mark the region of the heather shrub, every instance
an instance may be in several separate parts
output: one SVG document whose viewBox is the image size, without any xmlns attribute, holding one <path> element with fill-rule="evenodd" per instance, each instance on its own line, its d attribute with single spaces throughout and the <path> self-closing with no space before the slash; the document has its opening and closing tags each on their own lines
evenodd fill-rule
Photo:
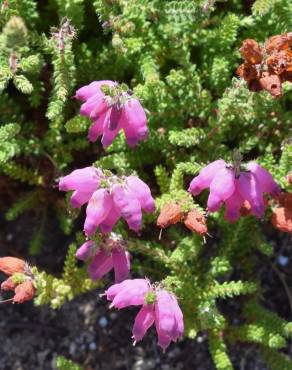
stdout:
<svg viewBox="0 0 292 370">
<path fill-rule="evenodd" d="M 1 0 L 0 8 L 0 207 L 7 224 L 15 225 L 25 215 L 32 218 L 34 231 L 28 240 L 22 240 L 21 258 L 30 263 L 16 270 L 0 257 L 0 269 L 8 276 L 1 290 L 15 291 L 14 302 L 21 303 L 33 299 L 35 305 L 49 305 L 54 310 L 83 292 L 94 290 L 112 302 L 110 306 L 122 309 L 130 305 L 139 306 L 133 329 L 134 341 L 140 341 L 153 324 L 157 329 L 158 343 L 164 350 L 182 337 L 195 339 L 199 331 L 207 332 L 210 354 L 217 370 L 234 369 L 228 354 L 228 345 L 247 343 L 258 346 L 264 360 L 272 370 L 292 369 L 291 360 L 283 352 L 291 336 L 291 323 L 264 307 L 261 299 L 263 291 L 257 272 L 259 258 L 273 258 L 275 237 L 279 242 L 292 230 L 291 192 L 292 146 L 291 135 L 292 73 L 291 39 L 292 25 L 292 3 L 288 0 L 227 1 L 91 0 Z M 54 268 L 42 269 L 43 246 L 49 237 L 49 226 L 52 221 L 64 244 L 59 246 L 64 259 L 63 272 L 54 274 Z M 218 307 L 228 300 L 235 300 L 242 296 L 242 323 L 233 325 Z M 278 51 L 264 42 L 272 36 L 287 34 Z M 60 369 L 79 368 L 61 356 L 57 361 Z M 241 45 L 245 39 L 255 39 L 259 44 L 251 44 L 253 58 Z"/>
</svg>

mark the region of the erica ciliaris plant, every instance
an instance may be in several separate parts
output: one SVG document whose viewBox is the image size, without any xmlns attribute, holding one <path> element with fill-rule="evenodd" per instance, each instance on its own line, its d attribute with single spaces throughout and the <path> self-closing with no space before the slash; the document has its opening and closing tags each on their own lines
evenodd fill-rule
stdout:
<svg viewBox="0 0 292 370">
<path fill-rule="evenodd" d="M 291 232 L 291 141 L 289 137 L 291 113 L 287 107 L 291 106 L 290 60 L 291 5 L 288 0 L 270 1 L 256 0 L 250 9 L 245 1 L 234 0 L 224 4 L 218 1 L 175 2 L 155 1 L 67 1 L 3 0 L 1 4 L 0 68 L 0 172 L 1 206 L 5 213 L 8 227 L 21 220 L 21 215 L 31 215 L 34 232 L 28 243 L 20 239 L 22 258 L 14 260 L 0 259 L 0 268 L 8 277 L 1 289 L 14 291 L 13 302 L 22 303 L 33 298 L 36 305 L 48 304 L 54 309 L 85 291 L 95 289 L 117 309 L 139 305 L 132 333 L 135 342 L 142 340 L 151 326 L 155 326 L 160 347 L 164 349 L 183 336 L 194 340 L 200 330 L 207 333 L 210 352 L 217 370 L 234 369 L 228 354 L 228 345 L 246 342 L 257 346 L 269 367 L 274 370 L 292 368 L 291 361 L 282 353 L 291 335 L 291 323 L 265 308 L 261 300 L 262 286 L 257 274 L 258 253 L 267 262 L 274 252 L 268 231 L 273 224 L 276 237 L 280 239 Z M 54 222 L 67 237 L 62 239 L 62 253 L 66 254 L 62 276 L 57 276 L 42 270 L 42 253 L 48 242 L 50 223 Z M 233 325 L 219 310 L 218 299 L 232 300 L 244 295 L 240 325 Z M 13 250 L 4 249 L 3 255 L 13 255 Z M 85 262 L 82 268 L 76 264 L 76 258 Z M 115 284 L 108 278 L 114 269 Z M 33 267 L 23 261 L 29 259 Z"/>
</svg>

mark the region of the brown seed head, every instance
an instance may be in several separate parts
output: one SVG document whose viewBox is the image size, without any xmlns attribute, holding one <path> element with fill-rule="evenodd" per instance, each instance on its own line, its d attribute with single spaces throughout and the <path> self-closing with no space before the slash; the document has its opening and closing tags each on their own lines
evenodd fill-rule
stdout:
<svg viewBox="0 0 292 370">
<path fill-rule="evenodd" d="M 188 213 L 184 221 L 185 226 L 192 231 L 197 233 L 202 236 L 206 234 L 208 231 L 207 227 L 206 220 L 203 214 L 201 214 L 196 208 Z"/>
<path fill-rule="evenodd" d="M 161 228 L 165 228 L 169 226 L 170 225 L 175 224 L 180 221 L 181 221 L 183 214 L 181 207 L 181 206 L 175 203 L 166 203 L 161 209 L 160 214 L 157 220 L 157 225 L 161 227 Z"/>
<path fill-rule="evenodd" d="M 24 272 L 25 263 L 26 262 L 18 258 L 12 257 L 3 257 L 1 258 L 0 259 L 0 271 L 9 276 L 14 274 L 15 273 L 20 272 Z"/>
<path fill-rule="evenodd" d="M 34 297 L 36 290 L 33 284 L 32 280 L 26 280 L 26 281 L 18 285 L 17 286 L 15 289 L 15 294 L 13 298 L 13 302 L 16 303 L 23 303 L 30 300 Z"/>
</svg>

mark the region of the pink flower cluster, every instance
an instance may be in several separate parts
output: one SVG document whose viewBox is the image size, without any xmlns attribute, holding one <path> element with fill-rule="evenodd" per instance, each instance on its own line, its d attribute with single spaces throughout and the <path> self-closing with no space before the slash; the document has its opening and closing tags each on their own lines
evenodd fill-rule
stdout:
<svg viewBox="0 0 292 370">
<path fill-rule="evenodd" d="M 226 207 L 225 214 L 225 218 L 231 222 L 237 221 L 240 216 L 240 209 L 245 200 L 251 205 L 251 211 L 254 216 L 260 218 L 264 215 L 265 207 L 263 194 L 267 193 L 272 196 L 276 196 L 280 193 L 280 189 L 270 173 L 255 162 L 248 163 L 245 170 L 240 170 L 238 175 L 235 166 L 227 165 L 224 160 L 216 160 L 205 167 L 201 170 L 198 176 L 193 179 L 189 187 L 189 191 L 194 195 L 198 195 L 203 189 L 210 188 L 210 193 L 208 198 L 207 207 L 210 212 L 217 212 L 224 202 Z"/>
<path fill-rule="evenodd" d="M 88 167 L 76 170 L 61 179 L 59 183 L 59 190 L 64 191 L 73 191 L 71 198 L 71 204 L 73 208 L 78 208 L 87 203 L 85 224 L 84 229 L 86 236 L 90 236 L 94 234 L 98 226 L 103 234 L 112 231 L 113 227 L 121 217 L 126 221 L 130 229 L 138 232 L 142 225 L 142 209 L 147 213 L 151 213 L 155 211 L 155 204 L 148 186 L 136 176 L 120 177 L 114 175 L 109 171 L 103 171 L 94 167 Z"/>
<path fill-rule="evenodd" d="M 114 269 L 115 273 L 115 282 L 119 283 L 127 278 L 130 270 L 130 255 L 125 248 L 125 241 L 116 234 L 112 233 L 107 237 L 103 237 L 98 247 L 93 240 L 86 241 L 77 251 L 76 254 L 77 259 L 84 261 L 89 261 L 88 270 L 90 277 L 94 280 L 100 279 L 111 270 Z"/>
<path fill-rule="evenodd" d="M 89 130 L 88 139 L 93 142 L 96 141 L 98 137 L 102 135 L 102 145 L 106 148 L 111 144 L 121 129 L 124 131 L 128 145 L 134 147 L 141 140 L 147 139 L 148 135 L 147 120 L 146 115 L 138 99 L 132 96 L 132 92 L 115 82 L 106 80 L 95 81 L 77 90 L 75 97 L 84 102 L 81 106 L 80 113 L 92 119 L 93 123 Z"/>
<path fill-rule="evenodd" d="M 174 295 L 166 290 L 159 287 L 151 286 L 147 279 L 135 279 L 131 280 L 125 280 L 121 283 L 112 286 L 104 292 L 108 300 L 112 302 L 110 306 L 119 309 L 129 306 L 142 306 L 136 317 L 132 332 L 133 334 L 134 344 L 142 339 L 150 327 L 155 323 L 156 330 L 158 335 L 158 343 L 164 350 L 170 345 L 171 341 L 175 341 L 183 335 L 184 330 L 183 315 L 181 310 Z"/>
<path fill-rule="evenodd" d="M 88 263 L 88 273 L 93 280 L 100 279 L 114 268 L 116 284 L 110 287 L 105 293 L 108 300 L 112 301 L 111 307 L 121 308 L 132 305 L 142 305 L 134 323 L 133 336 L 135 343 L 143 338 L 149 328 L 155 323 L 158 336 L 158 344 L 164 349 L 183 335 L 184 328 L 183 315 L 174 295 L 158 286 L 151 286 L 148 280 L 144 279 L 127 280 L 130 269 L 130 255 L 126 249 L 125 241 L 112 232 L 110 235 L 102 236 L 100 243 L 96 244 L 93 240 L 88 240 L 80 246 L 76 253 L 76 258 Z M 148 186 L 136 176 L 117 176 L 108 171 L 104 171 L 91 166 L 82 169 L 78 169 L 59 180 L 59 191 L 72 191 L 71 204 L 73 208 L 79 208 L 87 203 L 84 231 L 87 237 L 92 236 L 98 227 L 103 234 L 111 232 L 114 226 L 121 217 L 126 221 L 130 229 L 138 232 L 142 225 L 142 209 L 147 213 L 155 212 L 155 204 Z M 109 146 L 122 128 L 128 145 L 133 147 L 141 140 L 145 140 L 148 135 L 147 120 L 146 115 L 138 99 L 134 97 L 125 85 L 118 85 L 115 81 L 95 81 L 77 90 L 75 97 L 83 102 L 79 113 L 92 119 L 94 123 L 90 126 L 88 137 L 90 141 L 96 141 L 101 134 L 103 147 Z"/>
</svg>

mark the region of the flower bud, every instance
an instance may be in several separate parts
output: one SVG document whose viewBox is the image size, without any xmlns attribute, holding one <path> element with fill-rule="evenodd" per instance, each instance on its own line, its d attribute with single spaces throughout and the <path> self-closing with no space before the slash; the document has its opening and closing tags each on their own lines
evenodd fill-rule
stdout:
<svg viewBox="0 0 292 370">
<path fill-rule="evenodd" d="M 206 224 L 206 220 L 203 214 L 201 214 L 198 210 L 194 209 L 188 213 L 184 221 L 185 226 L 192 231 L 197 233 L 202 236 L 206 234 L 208 230 Z"/>
<path fill-rule="evenodd" d="M 292 172 L 290 172 L 287 176 L 287 180 L 289 184 L 292 184 Z"/>
<path fill-rule="evenodd" d="M 16 286 L 16 284 L 14 283 L 12 278 L 10 276 L 8 279 L 3 282 L 2 282 L 1 286 L 1 290 L 4 291 L 14 291 L 14 290 Z"/>
<path fill-rule="evenodd" d="M 23 46 L 25 44 L 27 35 L 27 29 L 25 24 L 22 18 L 18 16 L 12 16 L 8 22 L 6 24 L 3 29 L 3 33 L 5 42 L 7 48 L 12 49 L 16 49 Z"/>
<path fill-rule="evenodd" d="M 16 303 L 23 303 L 30 300 L 34 297 L 36 290 L 31 280 L 26 280 L 26 281 L 18 285 L 17 286 L 15 289 L 15 294 L 13 298 L 13 302 Z"/>
<path fill-rule="evenodd" d="M 157 225 L 161 227 L 161 228 L 165 228 L 169 226 L 170 225 L 175 224 L 180 221 L 181 221 L 183 215 L 182 211 L 181 206 L 175 203 L 166 203 L 161 209 L 160 214 L 157 220 Z"/>
<path fill-rule="evenodd" d="M 15 274 L 13 273 L 22 272 L 24 271 L 25 264 L 25 261 L 22 260 L 18 258 L 12 257 L 4 257 L 0 258 L 0 271 L 9 276 Z"/>
</svg>

